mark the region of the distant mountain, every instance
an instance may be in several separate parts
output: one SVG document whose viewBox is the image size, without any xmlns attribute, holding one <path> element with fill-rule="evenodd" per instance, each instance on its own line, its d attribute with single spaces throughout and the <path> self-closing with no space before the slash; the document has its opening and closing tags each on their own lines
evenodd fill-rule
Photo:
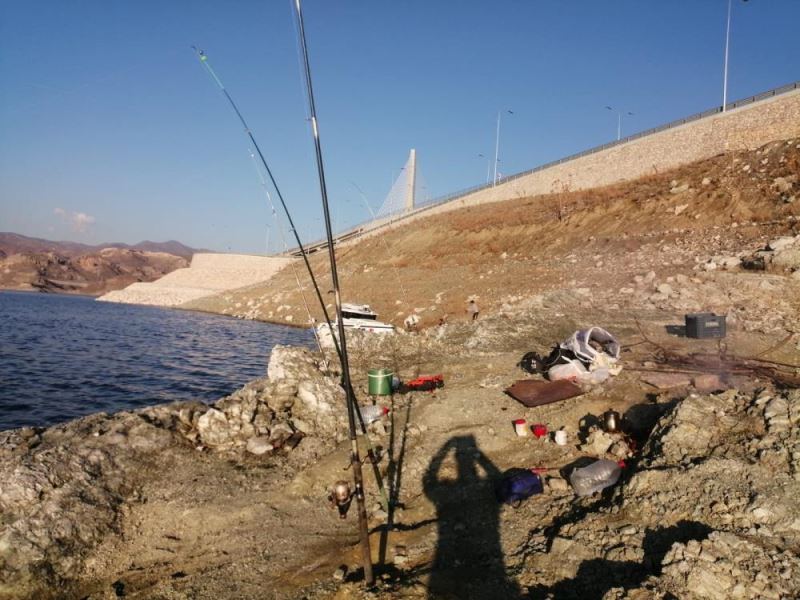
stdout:
<svg viewBox="0 0 800 600">
<path fill-rule="evenodd" d="M 0 232 L 0 251 L 8 256 L 16 254 L 29 253 L 35 254 L 40 253 L 52 252 L 68 256 L 73 256 L 81 253 L 94 251 L 96 247 L 74 242 L 56 242 L 38 238 L 34 238 L 8 232 Z"/>
<path fill-rule="evenodd" d="M 137 244 L 112 243 L 95 245 L 89 245 L 75 242 L 61 241 L 52 241 L 39 238 L 34 238 L 8 232 L 0 232 L 0 257 L 26 253 L 34 254 L 43 253 L 53 253 L 68 257 L 72 257 L 99 251 L 104 248 L 115 248 L 153 252 L 162 252 L 185 258 L 189 261 L 193 254 L 202 250 L 195 249 L 173 240 L 162 242 L 143 241 Z"/>
<path fill-rule="evenodd" d="M 201 252 L 205 252 L 205 250 L 194 249 L 174 240 L 170 240 L 165 242 L 154 242 L 146 240 L 128 248 L 139 250 L 153 252 L 163 252 L 190 259 L 194 253 Z"/>
</svg>

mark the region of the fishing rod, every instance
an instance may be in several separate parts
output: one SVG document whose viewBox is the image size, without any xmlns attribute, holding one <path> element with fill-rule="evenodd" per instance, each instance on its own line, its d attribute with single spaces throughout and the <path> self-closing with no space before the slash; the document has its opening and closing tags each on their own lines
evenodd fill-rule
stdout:
<svg viewBox="0 0 800 600">
<path fill-rule="evenodd" d="M 333 333 L 334 329 L 306 252 L 284 199 L 270 168 L 253 134 L 235 102 L 209 63 L 207 55 L 195 46 L 191 46 L 201 63 L 206 69 L 225 96 L 241 123 L 246 133 L 257 152 L 263 166 L 268 175 L 278 197 L 305 265 L 313 286 L 327 326 L 330 333 L 337 356 L 342 364 L 342 353 L 336 337 Z M 368 435 L 366 425 L 359 406 L 355 402 L 355 412 L 368 445 L 368 456 L 373 466 L 373 471 L 378 485 L 385 510 L 388 512 L 389 501 L 378 466 L 378 459 Z M 349 391 L 349 396 L 356 397 L 348 376 L 345 392 Z M 348 415 L 350 409 L 348 399 Z M 338 322 L 342 323 L 341 315 Z"/>
<path fill-rule="evenodd" d="M 290 213 L 271 170 L 252 132 L 236 104 L 209 63 L 207 55 L 195 46 L 191 46 L 201 63 L 206 69 L 225 96 L 236 114 L 255 149 L 277 195 L 289 223 L 289 227 L 293 234 L 310 277 L 327 324 L 332 328 L 328 313 L 318 285 L 304 248 Z"/>
<path fill-rule="evenodd" d="M 342 312 L 340 292 L 327 192 L 311 74 L 302 10 L 300 0 L 294 0 L 307 94 L 308 105 L 311 121 L 317 167 L 328 248 L 340 340 L 340 356 L 344 388 L 347 395 L 349 429 L 351 444 L 351 461 L 354 474 L 363 568 L 366 586 L 372 586 L 374 582 L 362 475 L 357 436 L 355 428 L 355 411 L 356 403 L 350 379 L 348 355 Z"/>
</svg>

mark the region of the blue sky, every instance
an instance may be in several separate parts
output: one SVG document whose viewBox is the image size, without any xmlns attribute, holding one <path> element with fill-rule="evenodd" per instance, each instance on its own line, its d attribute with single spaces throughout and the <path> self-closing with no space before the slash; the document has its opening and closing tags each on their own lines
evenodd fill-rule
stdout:
<svg viewBox="0 0 800 600">
<path fill-rule="evenodd" d="M 246 117 L 277 178 L 304 242 L 323 236 L 321 209 L 290 0 L 187 1 L 124 0 L 0 0 L 0 231 L 90 243 L 177 239 L 194 247 L 258 254 L 283 248 L 239 123 L 189 47 L 201 46 Z M 615 139 L 617 120 L 606 104 L 636 113 L 623 121 L 623 136 L 721 104 L 727 0 L 581 0 L 368 2 L 309 0 L 303 2 L 332 214 L 337 230 L 370 218 L 356 185 L 377 211 L 412 147 L 417 149 L 419 169 L 428 193 L 434 197 L 486 181 L 487 161 L 477 155 L 493 156 L 497 110 L 512 109 L 501 125 L 500 172 L 510 174 Z M 800 79 L 800 46 L 797 42 L 799 0 L 733 0 L 728 98 L 734 100 Z"/>
</svg>

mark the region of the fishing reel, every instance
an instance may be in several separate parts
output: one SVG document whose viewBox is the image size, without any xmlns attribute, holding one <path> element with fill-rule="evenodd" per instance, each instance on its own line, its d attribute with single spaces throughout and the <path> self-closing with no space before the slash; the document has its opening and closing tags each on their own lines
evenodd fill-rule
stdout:
<svg viewBox="0 0 800 600">
<path fill-rule="evenodd" d="M 328 499 L 333 507 L 338 509 L 340 518 L 342 519 L 346 518 L 347 513 L 351 505 L 354 494 L 348 481 L 340 480 L 335 482 L 329 493 Z"/>
</svg>

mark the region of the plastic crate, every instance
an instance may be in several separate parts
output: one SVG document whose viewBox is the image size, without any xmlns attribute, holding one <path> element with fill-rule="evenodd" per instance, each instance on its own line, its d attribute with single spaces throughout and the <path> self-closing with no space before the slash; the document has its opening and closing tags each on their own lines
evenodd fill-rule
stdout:
<svg viewBox="0 0 800 600">
<path fill-rule="evenodd" d="M 724 338 L 726 335 L 726 316 L 712 313 L 693 313 L 685 315 L 686 336 L 690 338 Z"/>
</svg>

